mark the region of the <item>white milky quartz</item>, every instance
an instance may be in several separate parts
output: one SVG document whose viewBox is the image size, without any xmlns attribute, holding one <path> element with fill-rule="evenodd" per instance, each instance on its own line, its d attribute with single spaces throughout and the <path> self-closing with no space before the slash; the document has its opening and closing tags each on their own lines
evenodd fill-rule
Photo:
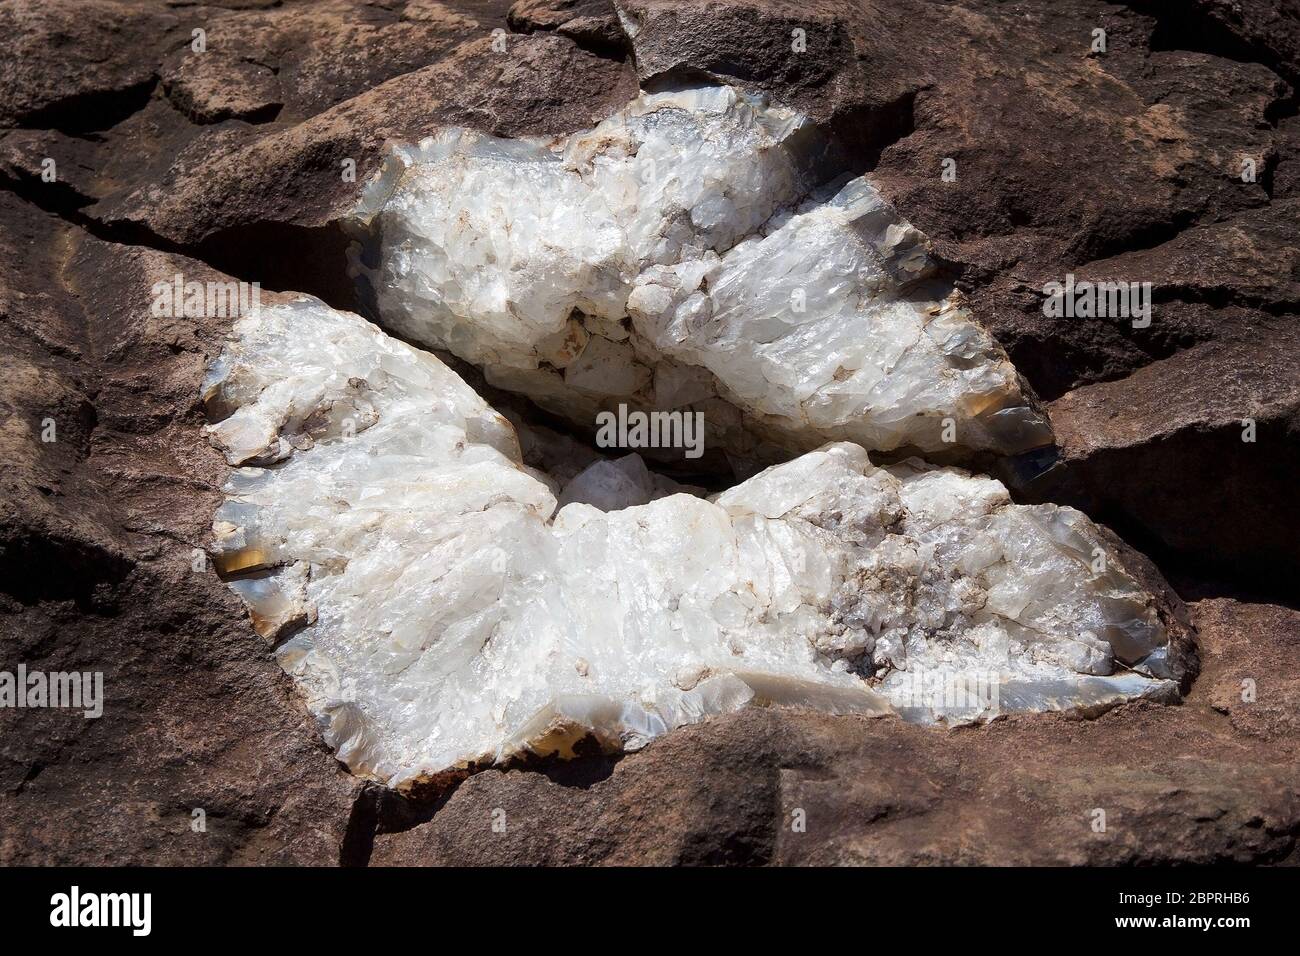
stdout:
<svg viewBox="0 0 1300 956">
<path fill-rule="evenodd" d="M 595 462 L 560 481 L 524 465 L 515 429 L 434 356 L 392 338 L 362 319 L 307 299 L 262 308 L 239 320 L 204 384 L 212 440 L 236 467 L 214 523 L 215 556 L 322 725 L 325 738 L 353 772 L 401 788 L 446 769 L 526 753 L 567 755 L 588 734 L 608 750 L 635 748 L 669 729 L 749 705 L 798 704 L 833 713 L 889 714 L 925 722 L 977 720 L 1003 711 L 1098 707 L 1136 696 L 1169 697 L 1176 687 L 1163 677 L 1166 636 L 1150 597 L 1127 575 L 1086 517 L 1066 507 L 1013 505 L 998 481 L 919 463 L 875 468 L 860 445 L 836 442 L 769 469 L 711 499 L 675 491 L 634 457 Z M 936 674 L 944 686 L 997 687 L 997 697 L 963 700 L 932 694 Z M 503 341 L 526 323 L 508 321 L 499 314 Z M 574 244 L 598 242 L 598 234 L 572 232 Z M 488 292 L 464 288 L 467 301 Z"/>
<path fill-rule="evenodd" d="M 865 176 L 814 189 L 832 144 L 804 117 L 720 85 L 643 95 L 595 129 L 557 141 L 501 139 L 454 127 L 410 147 L 397 147 L 366 190 L 356 221 L 365 238 L 353 252 L 353 272 L 370 283 L 379 320 L 412 341 L 443 349 L 484 368 L 489 383 L 526 394 L 543 407 L 590 429 L 596 412 L 624 403 L 635 409 L 704 411 L 709 442 L 740 462 L 765 462 L 839 438 L 874 449 L 1023 451 L 1052 441 L 1046 419 L 1029 406 L 1013 367 L 997 343 L 971 316 L 952 286 L 938 280 L 922 234 L 902 220 Z"/>
</svg>

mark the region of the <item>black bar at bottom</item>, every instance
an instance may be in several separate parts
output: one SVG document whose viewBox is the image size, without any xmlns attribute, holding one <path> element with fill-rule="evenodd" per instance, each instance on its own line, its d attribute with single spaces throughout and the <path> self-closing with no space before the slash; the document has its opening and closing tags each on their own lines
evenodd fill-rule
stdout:
<svg viewBox="0 0 1300 956">
<path fill-rule="evenodd" d="M 377 945 L 442 944 L 464 934 L 466 944 L 483 935 L 578 933 L 575 942 L 611 946 L 610 937 L 588 935 L 602 927 L 643 940 L 662 934 L 686 943 L 701 929 L 772 945 L 774 929 L 801 933 L 849 931 L 866 946 L 884 942 L 880 934 L 913 933 L 917 946 L 945 942 L 1013 944 L 1040 939 L 1053 941 L 1196 934 L 1229 944 L 1244 932 L 1290 926 L 1300 877 L 1289 868 L 1097 869 L 598 870 L 512 870 L 102 869 L 38 868 L 0 870 L 0 914 L 9 932 L 69 937 L 192 943 L 313 943 Z M 534 945 L 545 938 L 538 934 L 517 944 Z"/>
</svg>

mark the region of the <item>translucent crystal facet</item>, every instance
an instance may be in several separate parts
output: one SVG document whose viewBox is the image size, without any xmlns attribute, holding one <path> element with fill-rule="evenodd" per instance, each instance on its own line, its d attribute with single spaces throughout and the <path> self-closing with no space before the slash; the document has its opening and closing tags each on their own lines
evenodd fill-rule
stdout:
<svg viewBox="0 0 1300 956">
<path fill-rule="evenodd" d="M 633 748 L 674 727 L 752 704 L 799 704 L 834 713 L 899 714 L 914 720 L 974 721 L 1007 710 L 1092 706 L 1175 692 L 1160 670 L 1166 638 L 1150 597 L 1127 574 L 1084 515 L 1064 507 L 1014 505 L 998 481 L 918 462 L 876 468 L 858 444 L 835 442 L 770 468 L 710 499 L 653 475 L 634 457 L 567 467 L 563 481 L 525 465 L 520 438 L 534 451 L 548 440 L 541 431 L 522 435 L 433 355 L 402 343 L 361 318 L 307 299 L 259 309 L 240 320 L 204 385 L 212 440 L 236 467 L 214 524 L 216 558 L 322 725 L 326 740 L 354 772 L 400 787 L 451 767 L 527 752 L 568 754 L 587 735 L 608 749 Z"/>
<path fill-rule="evenodd" d="M 694 408 L 707 414 L 710 440 L 738 461 L 760 462 L 840 438 L 874 449 L 1022 451 L 1051 441 L 1046 419 L 1030 407 L 1006 354 L 969 313 L 951 284 L 938 277 L 923 236 L 900 218 L 867 178 L 839 179 L 819 189 L 832 145 L 803 117 L 720 85 L 643 95 L 594 129 L 556 142 L 498 139 L 464 129 L 447 129 L 413 147 L 396 148 L 367 191 L 356 218 L 367 238 L 354 255 L 354 272 L 369 284 L 380 321 L 414 341 L 446 350 L 485 369 L 489 383 L 524 393 L 544 407 L 589 428 L 597 411 L 623 402 L 640 409 Z"/>
</svg>

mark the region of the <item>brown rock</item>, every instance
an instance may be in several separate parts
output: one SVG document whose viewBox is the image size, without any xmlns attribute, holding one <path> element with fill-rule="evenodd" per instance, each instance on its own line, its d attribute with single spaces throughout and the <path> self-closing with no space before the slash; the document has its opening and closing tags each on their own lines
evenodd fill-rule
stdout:
<svg viewBox="0 0 1300 956">
<path fill-rule="evenodd" d="M 1201 574 L 1213 571 L 1255 593 L 1289 594 L 1300 563 L 1295 546 L 1300 510 L 1295 494 L 1295 478 L 1300 472 L 1300 334 L 1292 324 L 1260 325 L 1256 339 L 1232 342 L 1207 342 L 1150 365 L 1122 380 L 1079 388 L 1048 406 L 1062 452 L 1061 460 L 1025 488 L 1026 497 L 1076 503 L 1157 559 L 1167 572 Z"/>
<path fill-rule="evenodd" d="M 231 118 L 255 122 L 262 122 L 273 119 L 283 105 L 276 73 L 271 68 L 243 59 L 227 59 L 214 54 L 182 56 L 176 64 L 164 73 L 163 88 L 170 101 L 195 123 L 208 124 Z"/>
<path fill-rule="evenodd" d="M 612 0 L 521 0 L 511 7 L 508 17 L 510 27 L 519 32 L 552 31 L 569 38 L 589 49 L 620 55 L 627 49 L 628 42 Z"/>
<path fill-rule="evenodd" d="M 148 4 L 130 5 L 101 0 L 15 0 L 0 7 L 0 126 L 27 126 L 79 131 L 104 129 L 139 108 L 150 96 L 155 82 L 154 61 L 179 26 L 179 19 Z"/>
<path fill-rule="evenodd" d="M 0 284 L 0 355 L 13 356 L 0 379 L 0 452 L 13 467 L 4 469 L 0 521 L 0 669 L 103 674 L 103 716 L 93 720 L 64 709 L 0 709 L 0 861 L 7 863 L 339 863 L 359 785 L 328 755 L 278 667 L 251 635 L 239 603 L 211 570 L 198 563 L 227 466 L 202 440 L 197 385 L 228 320 L 201 322 L 152 316 L 152 285 L 179 272 L 201 280 L 216 276 L 199 263 L 146 250 L 104 243 L 59 226 L 10 197 L 1 200 L 0 244 L 19 253 Z M 54 237 L 57 259 L 23 239 L 27 230 Z M 38 415 L 57 422 L 57 442 L 43 443 Z M 202 810 L 205 830 L 196 833 L 196 810 Z M 50 315 L 35 333 L 28 324 Z"/>
</svg>

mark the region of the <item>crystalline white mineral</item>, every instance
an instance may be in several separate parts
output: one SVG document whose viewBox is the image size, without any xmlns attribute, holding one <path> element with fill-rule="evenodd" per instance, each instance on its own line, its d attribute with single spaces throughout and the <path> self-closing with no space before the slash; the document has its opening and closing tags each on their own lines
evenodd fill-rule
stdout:
<svg viewBox="0 0 1300 956">
<path fill-rule="evenodd" d="M 938 280 L 921 235 L 897 215 L 866 177 L 813 190 L 830 146 L 805 118 L 720 85 L 643 95 L 593 130 L 556 142 L 497 139 L 463 129 L 448 129 L 414 147 L 396 149 L 367 190 L 356 218 L 367 234 L 366 248 L 354 251 L 353 270 L 370 283 L 380 321 L 414 341 L 449 351 L 484 368 L 489 383 L 526 394 L 543 407 L 590 429 L 596 412 L 622 402 L 642 410 L 688 408 L 706 413 L 710 443 L 750 465 L 840 438 L 874 449 L 1021 451 L 1051 442 L 1047 420 L 1030 407 L 1004 351 L 971 317 L 950 285 Z"/>
<path fill-rule="evenodd" d="M 524 752 L 568 754 L 585 734 L 609 748 L 633 748 L 676 726 L 751 704 L 800 704 L 835 713 L 900 714 L 921 721 L 981 719 L 1001 710 L 1100 706 L 1130 697 L 1171 695 L 1176 685 L 1160 677 L 1166 636 L 1150 597 L 1127 575 L 1084 516 L 1067 508 L 1016 506 L 998 481 L 912 463 L 879 469 L 859 445 L 837 442 L 773 467 L 709 500 L 673 491 L 635 459 L 597 463 L 568 479 L 561 509 L 549 478 L 524 465 L 515 429 L 435 357 L 392 338 L 362 319 L 306 299 L 242 317 L 205 383 L 212 439 L 236 466 L 214 523 L 216 557 L 294 678 L 341 760 L 357 773 L 400 787 L 453 766 Z M 767 213 L 741 206 L 706 216 L 719 235 L 736 235 Z M 502 343 L 532 322 L 504 307 L 496 316 Z M 457 281 L 466 302 L 493 294 L 465 273 Z M 600 241 L 599 234 L 565 230 L 578 245 Z M 593 259 L 556 267 L 594 275 Z M 590 275 L 588 305 L 608 289 Z M 635 234 L 661 235 L 657 224 Z"/>
</svg>

